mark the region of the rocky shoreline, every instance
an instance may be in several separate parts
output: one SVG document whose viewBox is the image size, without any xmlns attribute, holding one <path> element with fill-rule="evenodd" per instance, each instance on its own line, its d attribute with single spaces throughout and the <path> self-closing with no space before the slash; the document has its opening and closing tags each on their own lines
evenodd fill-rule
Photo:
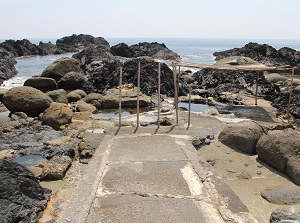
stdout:
<svg viewBox="0 0 300 223">
<path fill-rule="evenodd" d="M 49 65 L 40 76 L 36 76 L 27 80 L 23 86 L 13 88 L 9 90 L 0 89 L 0 99 L 2 108 L 11 112 L 9 117 L 0 116 L 0 160 L 4 160 L 4 164 L 18 165 L 9 160 L 18 157 L 33 155 L 39 155 L 47 158 L 48 162 L 38 164 L 41 171 L 35 176 L 42 181 L 62 180 L 75 159 L 83 163 L 87 163 L 94 153 L 98 142 L 106 132 L 118 126 L 117 120 L 99 118 L 94 113 L 100 109 L 118 108 L 119 102 L 119 74 L 121 65 L 123 70 L 122 107 L 136 108 L 137 65 L 141 62 L 141 78 L 140 107 L 149 107 L 153 102 L 153 96 L 156 96 L 158 63 L 154 60 L 180 60 L 180 56 L 168 49 L 164 44 L 152 43 L 142 43 L 130 46 L 121 43 L 111 48 L 105 39 L 101 37 L 96 38 L 88 35 L 73 35 L 57 40 L 56 45 L 51 43 L 35 45 L 26 40 L 20 41 L 7 41 L 0 45 L 0 66 L 5 68 L 0 80 L 7 78 L 15 74 L 14 65 L 14 58 L 19 56 L 36 55 L 45 55 L 81 51 L 70 58 L 62 58 Z M 273 134 L 268 134 L 263 125 L 248 126 L 243 124 L 229 127 L 225 131 L 229 136 L 224 137 L 221 132 L 218 140 L 235 149 L 239 149 L 242 145 L 246 145 L 243 140 L 249 140 L 250 133 L 258 133 L 249 150 L 241 152 L 257 153 L 261 160 L 289 176 L 298 186 L 300 182 L 299 175 L 300 162 L 297 123 L 299 126 L 300 112 L 300 84 L 295 80 L 291 110 L 291 114 L 295 119 L 294 125 L 280 125 L 282 129 L 290 128 L 281 132 L 284 137 Z M 235 105 L 244 105 L 242 94 L 255 95 L 255 75 L 253 72 L 223 71 L 211 69 L 203 69 L 193 74 L 189 70 L 183 71 L 179 74 L 179 96 L 186 96 L 190 85 L 193 89 L 193 98 L 195 102 L 206 102 L 213 104 L 214 100 Z M 215 54 L 218 59 L 229 56 L 246 56 L 269 65 L 287 65 L 299 67 L 299 52 L 285 48 L 277 51 L 269 46 L 250 43 L 243 48 Z M 278 108 L 278 115 L 286 114 L 287 100 L 289 89 L 289 79 L 279 74 L 260 75 L 259 84 L 259 96 L 272 102 L 273 106 Z M 165 64 L 161 63 L 161 93 L 165 98 L 174 96 L 173 71 Z M 174 125 L 173 108 L 165 99 L 162 109 L 163 115 L 160 121 L 161 125 Z M 291 145 L 288 149 L 283 146 L 273 147 L 267 143 L 275 140 L 271 137 L 287 138 L 287 134 L 292 137 L 287 141 Z M 225 109 L 209 110 L 209 116 L 235 116 Z M 28 214 L 22 218 L 26 221 L 29 217 L 32 222 L 37 222 L 40 215 L 30 217 L 34 211 L 35 207 L 28 207 Z M 157 124 L 157 120 L 146 114 L 140 125 Z M 135 121 L 129 118 L 122 123 L 126 126 L 135 126 Z M 48 199 L 49 191 L 44 191 L 40 201 Z M 5 205 L 0 203 L 0 209 L 5 211 Z M 229 142 L 223 139 L 230 138 L 234 142 Z M 271 157 L 273 153 L 283 155 Z M 277 142 L 281 145 L 286 145 L 286 142 Z M 238 132 L 246 135 L 234 135 Z M 230 128 L 234 130 L 231 134 Z"/>
</svg>

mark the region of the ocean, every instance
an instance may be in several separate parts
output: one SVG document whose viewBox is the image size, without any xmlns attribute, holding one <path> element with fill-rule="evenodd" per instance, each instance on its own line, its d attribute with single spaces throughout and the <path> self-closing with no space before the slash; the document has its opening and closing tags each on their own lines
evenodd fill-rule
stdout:
<svg viewBox="0 0 300 223">
<path fill-rule="evenodd" d="M 109 43 L 112 46 L 122 42 L 131 45 L 141 42 L 153 42 L 164 43 L 169 48 L 181 56 L 184 62 L 190 62 L 207 64 L 211 64 L 215 63 L 213 53 L 218 51 L 222 51 L 234 48 L 239 48 L 250 42 L 256 42 L 262 44 L 267 44 L 277 49 L 284 47 L 289 47 L 298 51 L 300 51 L 300 40 L 285 40 L 265 39 L 267 40 L 259 39 L 217 39 L 209 38 L 211 39 L 197 38 L 105 38 Z M 64 57 L 72 57 L 72 53 L 67 54 L 44 56 L 21 57 L 16 59 L 17 61 L 16 67 L 19 73 L 14 77 L 4 82 L 1 87 L 9 88 L 17 86 L 22 86 L 25 80 L 35 75 L 39 75 L 47 66 L 57 59 Z M 56 39 L 51 38 L 47 39 L 28 39 L 33 43 L 37 44 L 41 41 L 46 42 L 50 41 L 55 44 Z M 0 42 L 4 41 L 2 38 Z"/>
</svg>

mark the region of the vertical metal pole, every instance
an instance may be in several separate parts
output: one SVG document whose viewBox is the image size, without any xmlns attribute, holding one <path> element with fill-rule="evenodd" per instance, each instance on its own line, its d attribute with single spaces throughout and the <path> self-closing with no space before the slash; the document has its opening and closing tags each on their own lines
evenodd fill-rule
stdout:
<svg viewBox="0 0 300 223">
<path fill-rule="evenodd" d="M 178 125 L 178 101 L 177 103 L 178 98 L 177 89 L 177 77 L 176 70 L 176 66 L 177 65 L 173 64 L 173 68 L 174 84 L 174 102 L 176 113 L 176 125 Z"/>
<path fill-rule="evenodd" d="M 288 104 L 287 115 L 289 119 L 289 123 L 290 122 L 290 118 L 289 117 L 290 113 L 290 109 L 292 100 L 293 87 L 294 73 L 294 68 L 292 68 L 292 76 L 290 90 L 289 99 Z"/>
<path fill-rule="evenodd" d="M 255 105 L 257 106 L 258 103 L 257 102 L 258 91 L 258 87 L 259 77 L 260 71 L 257 71 L 256 83 L 256 87 L 255 100 Z"/>
<path fill-rule="evenodd" d="M 193 88 L 189 87 L 189 102 L 188 117 L 188 129 L 190 127 L 190 123 L 191 109 L 191 99 L 192 89 Z"/>
<path fill-rule="evenodd" d="M 141 66 L 141 62 L 139 62 L 138 65 L 138 73 L 137 88 L 137 126 L 139 126 L 139 106 L 140 108 L 139 102 L 140 86 L 140 78 Z"/>
<path fill-rule="evenodd" d="M 160 88 L 161 82 L 160 78 L 161 74 L 161 65 L 162 64 L 158 63 L 158 94 L 157 98 L 158 102 L 157 108 L 158 106 L 158 116 L 157 123 L 159 129 L 160 126 L 160 90 L 161 90 Z"/>
<path fill-rule="evenodd" d="M 122 68 L 123 68 L 121 64 L 120 66 L 120 72 L 119 87 L 119 127 L 123 126 L 122 125 L 121 120 L 121 109 L 122 93 Z"/>
</svg>

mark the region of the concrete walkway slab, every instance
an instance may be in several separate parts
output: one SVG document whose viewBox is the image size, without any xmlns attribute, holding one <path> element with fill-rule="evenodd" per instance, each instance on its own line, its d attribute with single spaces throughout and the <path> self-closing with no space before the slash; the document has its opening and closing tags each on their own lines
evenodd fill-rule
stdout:
<svg viewBox="0 0 300 223">
<path fill-rule="evenodd" d="M 237 220 L 242 216 L 247 216 L 248 210 L 226 184 L 214 174 L 213 170 L 197 158 L 196 151 L 187 137 L 167 135 L 125 135 L 121 136 L 105 136 L 88 165 L 84 174 L 58 218 L 56 222 L 60 223 L 73 222 L 71 223 L 126 222 L 202 222 L 206 223 L 239 222 L 258 223 L 250 217 L 243 217 L 244 220 Z M 239 207 L 238 211 L 229 208 L 230 206 Z M 222 188 L 222 193 L 217 192 L 216 188 Z"/>
<path fill-rule="evenodd" d="M 112 163 L 107 166 L 108 170 L 102 180 L 103 191 L 116 192 L 130 192 L 156 194 L 191 195 L 189 188 L 186 182 L 181 173 L 180 169 L 187 165 L 187 161 L 177 161 L 163 162 L 159 161 L 157 162 L 138 162 Z"/>
</svg>

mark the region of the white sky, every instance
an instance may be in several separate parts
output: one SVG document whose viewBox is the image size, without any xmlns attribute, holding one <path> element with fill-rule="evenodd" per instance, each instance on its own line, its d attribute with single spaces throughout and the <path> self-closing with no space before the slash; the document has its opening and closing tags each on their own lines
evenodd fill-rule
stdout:
<svg viewBox="0 0 300 223">
<path fill-rule="evenodd" d="M 105 38 L 116 37 L 195 38 L 208 38 L 285 39 L 300 39 L 300 0 L 174 0 L 77 0 L 0 0 L 0 39 L 17 38 L 59 38 L 73 34 L 89 34 L 95 36 L 101 36 Z"/>
</svg>

